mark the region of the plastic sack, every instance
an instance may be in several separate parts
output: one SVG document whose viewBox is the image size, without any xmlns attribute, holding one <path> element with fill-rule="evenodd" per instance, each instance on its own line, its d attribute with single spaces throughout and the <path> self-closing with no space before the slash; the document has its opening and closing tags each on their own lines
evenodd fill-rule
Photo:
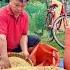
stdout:
<svg viewBox="0 0 70 70">
<path fill-rule="evenodd" d="M 59 54 L 57 49 L 47 44 L 41 44 L 43 43 L 39 44 L 35 47 L 30 56 L 31 61 L 32 59 L 33 64 L 37 66 L 37 65 L 46 66 L 53 65 L 58 66 L 59 64 Z"/>
</svg>

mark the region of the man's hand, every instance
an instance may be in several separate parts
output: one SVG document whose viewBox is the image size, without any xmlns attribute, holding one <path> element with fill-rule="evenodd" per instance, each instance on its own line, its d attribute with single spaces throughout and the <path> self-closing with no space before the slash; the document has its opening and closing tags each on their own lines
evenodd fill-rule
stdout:
<svg viewBox="0 0 70 70">
<path fill-rule="evenodd" d="M 28 47 L 27 42 L 28 44 L 28 36 L 27 35 L 23 35 L 21 38 L 20 43 L 21 48 L 23 53 L 26 59 L 27 58 L 29 57 Z"/>
<path fill-rule="evenodd" d="M 0 65 L 1 69 L 8 68 L 10 67 L 10 64 L 7 51 L 7 43 L 6 36 L 2 34 L 0 34 Z"/>
<path fill-rule="evenodd" d="M 8 58 L 4 58 L 0 60 L 0 68 L 2 69 L 6 69 L 11 67 L 10 63 Z"/>
<path fill-rule="evenodd" d="M 25 58 L 26 60 L 29 56 L 29 52 L 27 51 L 22 52 L 24 53 Z"/>
</svg>

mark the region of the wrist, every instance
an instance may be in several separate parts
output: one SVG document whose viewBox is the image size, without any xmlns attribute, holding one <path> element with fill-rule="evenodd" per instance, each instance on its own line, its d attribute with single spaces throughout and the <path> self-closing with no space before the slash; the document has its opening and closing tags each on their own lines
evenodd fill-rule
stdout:
<svg viewBox="0 0 70 70">
<path fill-rule="evenodd" d="M 4 59 L 8 59 L 8 55 L 2 55 L 1 58 Z"/>
</svg>

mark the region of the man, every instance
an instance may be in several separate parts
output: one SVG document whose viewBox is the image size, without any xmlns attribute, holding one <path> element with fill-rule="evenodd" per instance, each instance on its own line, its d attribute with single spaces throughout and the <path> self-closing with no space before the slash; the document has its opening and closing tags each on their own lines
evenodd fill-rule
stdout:
<svg viewBox="0 0 70 70">
<path fill-rule="evenodd" d="M 60 16 L 63 4 L 58 0 L 52 0 L 52 5 L 54 5 L 52 6 L 57 5 L 55 9 L 54 8 L 55 12 L 54 20 L 58 18 Z"/>
<path fill-rule="evenodd" d="M 62 10 L 63 4 L 58 0 L 50 0 L 50 6 L 51 8 L 49 12 L 52 14 L 50 14 L 51 18 L 51 22 L 49 26 L 49 29 L 50 33 L 49 31 L 50 41 L 54 40 L 53 39 L 52 34 L 52 29 L 54 24 L 53 23 L 61 14 L 63 11 Z M 63 29 L 63 25 L 61 25 L 62 27 Z M 58 29 L 59 31 L 59 27 L 60 27 L 59 25 Z"/>
<path fill-rule="evenodd" d="M 25 57 L 28 57 L 29 56 L 28 47 L 29 45 L 29 47 L 32 46 L 30 47 L 35 46 L 36 46 L 40 40 L 39 39 L 39 38 L 32 36 L 28 36 L 28 29 L 29 23 L 28 25 L 29 21 L 28 14 L 23 10 L 26 5 L 28 1 L 29 0 L 10 0 L 9 4 L 6 6 L 0 9 L 0 60 L 1 58 L 0 62 L 0 66 L 2 69 L 5 68 L 9 68 L 10 67 L 10 63 L 8 57 L 8 52 L 7 54 L 8 50 L 10 52 L 18 52 L 22 51 L 24 53 Z M 27 45 L 28 42 L 28 46 Z"/>
</svg>

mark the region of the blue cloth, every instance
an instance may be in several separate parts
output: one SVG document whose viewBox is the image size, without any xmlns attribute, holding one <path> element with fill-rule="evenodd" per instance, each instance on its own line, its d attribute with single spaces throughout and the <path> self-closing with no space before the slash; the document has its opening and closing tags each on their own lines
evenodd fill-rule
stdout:
<svg viewBox="0 0 70 70">
<path fill-rule="evenodd" d="M 39 36 L 33 35 L 29 35 L 28 38 L 28 47 L 32 47 L 37 45 L 40 41 L 40 40 Z"/>
<path fill-rule="evenodd" d="M 64 59 L 62 57 L 60 60 L 59 67 L 64 68 Z"/>
</svg>

